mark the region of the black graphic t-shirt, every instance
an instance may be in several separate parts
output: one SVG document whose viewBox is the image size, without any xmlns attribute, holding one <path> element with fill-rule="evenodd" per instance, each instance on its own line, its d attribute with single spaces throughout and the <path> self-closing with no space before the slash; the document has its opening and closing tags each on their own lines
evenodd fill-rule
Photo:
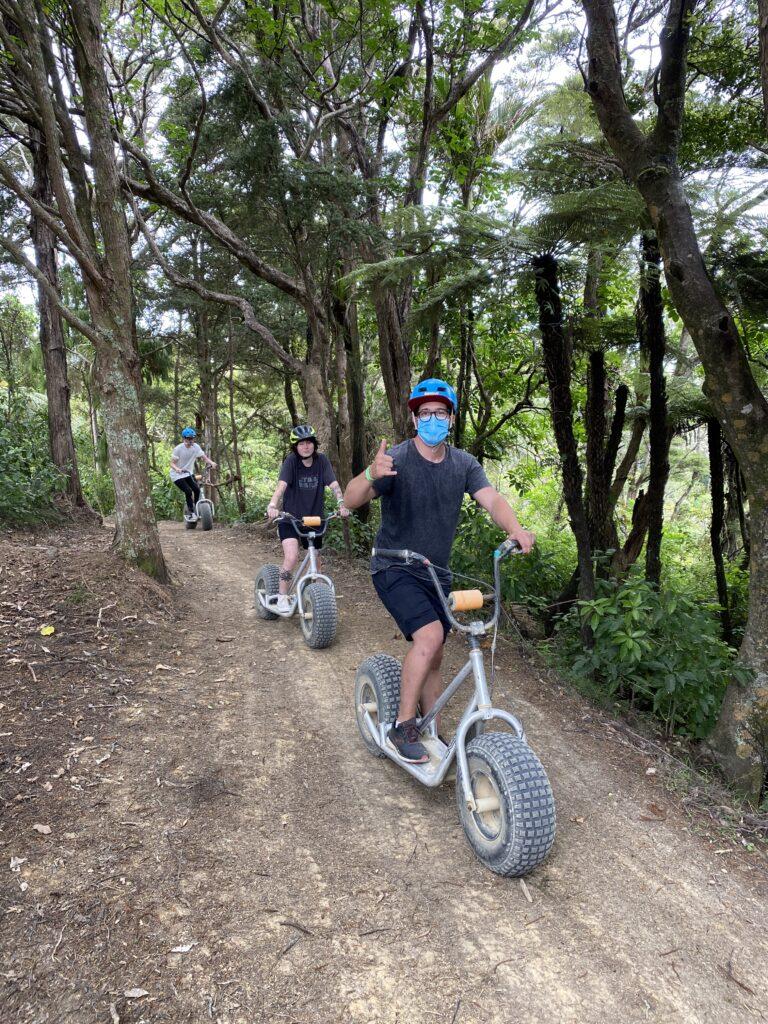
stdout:
<svg viewBox="0 0 768 1024">
<path fill-rule="evenodd" d="M 283 500 L 283 509 L 298 518 L 306 516 L 319 516 L 323 514 L 323 492 L 325 487 L 333 483 L 337 479 L 327 456 L 321 453 L 315 453 L 311 466 L 307 467 L 298 455 L 292 452 L 285 460 L 280 470 L 279 479 L 288 485 Z"/>
</svg>

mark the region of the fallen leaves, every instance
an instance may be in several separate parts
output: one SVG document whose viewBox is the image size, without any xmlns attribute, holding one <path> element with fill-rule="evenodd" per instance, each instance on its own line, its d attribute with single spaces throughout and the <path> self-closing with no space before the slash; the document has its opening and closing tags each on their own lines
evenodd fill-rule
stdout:
<svg viewBox="0 0 768 1024">
<path fill-rule="evenodd" d="M 41 627 L 39 631 L 41 636 L 52 636 L 55 632 L 55 627 L 51 625 L 46 624 Z"/>
<path fill-rule="evenodd" d="M 124 991 L 124 997 L 128 999 L 139 999 L 149 995 L 148 990 L 142 988 L 136 987 Z"/>
<path fill-rule="evenodd" d="M 50 835 L 52 831 L 51 826 L 47 824 L 39 823 L 34 823 L 32 827 L 35 831 L 42 835 Z"/>
</svg>

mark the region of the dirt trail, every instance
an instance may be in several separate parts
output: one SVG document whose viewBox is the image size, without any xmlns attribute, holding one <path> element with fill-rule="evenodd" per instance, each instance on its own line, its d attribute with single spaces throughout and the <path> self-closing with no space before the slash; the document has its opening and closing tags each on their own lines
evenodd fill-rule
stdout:
<svg viewBox="0 0 768 1024">
<path fill-rule="evenodd" d="M 210 535 L 163 523 L 163 544 L 178 587 L 182 617 L 159 625 L 141 649 L 125 654 L 131 672 L 144 671 L 145 686 L 110 715 L 109 729 L 121 739 L 112 761 L 112 785 L 100 787 L 91 811 L 98 818 L 59 860 L 64 884 L 54 881 L 54 853 L 28 877 L 43 908 L 64 887 L 78 894 L 80 915 L 50 955 L 61 924 L 38 928 L 39 958 L 18 949 L 11 959 L 17 986 L 8 1002 L 19 1022 L 290 1022 L 316 1024 L 383 1022 L 632 1024 L 643 1021 L 735 1023 L 768 1019 L 768 949 L 765 864 L 757 857 L 742 858 L 725 839 L 719 847 L 695 834 L 676 801 L 647 770 L 652 761 L 623 744 L 581 701 L 544 682 L 511 644 L 502 651 L 497 674 L 499 700 L 523 718 L 531 743 L 548 770 L 558 807 L 558 836 L 550 859 L 522 884 L 491 875 L 474 859 L 458 823 L 452 786 L 427 792 L 393 765 L 367 755 L 355 729 L 352 695 L 355 668 L 377 649 L 399 655 L 406 647 L 376 599 L 367 574 L 330 555 L 327 564 L 337 583 L 341 621 L 336 644 L 325 652 L 306 648 L 295 621 L 262 622 L 252 610 L 252 580 L 260 563 L 276 560 L 276 544 L 259 533 L 217 527 Z M 107 870 L 108 889 L 86 894 L 82 875 Z M 19 983 L 18 963 L 25 956 L 32 985 Z M 450 667 L 462 660 L 461 644 L 450 640 Z M 135 987 L 148 993 L 134 999 L 123 995 Z M 77 957 L 67 943 L 82 938 Z"/>
</svg>

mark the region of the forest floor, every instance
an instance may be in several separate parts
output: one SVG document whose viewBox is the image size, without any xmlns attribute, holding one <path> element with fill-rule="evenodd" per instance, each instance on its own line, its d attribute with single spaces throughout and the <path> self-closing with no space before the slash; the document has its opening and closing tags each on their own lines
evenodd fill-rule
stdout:
<svg viewBox="0 0 768 1024">
<path fill-rule="evenodd" d="M 520 644 L 504 643 L 497 665 L 497 702 L 519 714 L 550 776 L 558 808 L 558 835 L 550 858 L 523 883 L 493 876 L 473 857 L 458 822 L 452 785 L 428 792 L 390 762 L 371 758 L 357 735 L 352 698 L 355 667 L 377 649 L 400 656 L 406 647 L 376 598 L 364 568 L 330 554 L 325 564 L 337 583 L 341 622 L 335 646 L 315 653 L 303 644 L 296 620 L 261 622 L 252 609 L 253 578 L 260 563 L 277 560 L 277 543 L 257 528 L 217 526 L 208 534 L 163 522 L 160 533 L 175 584 L 165 589 L 124 567 L 108 549 L 109 530 L 79 528 L 0 537 L 0 798 L 0 1017 L 11 1024 L 136 1024 L 140 1022 L 463 1024 L 634 1024 L 638 1022 L 754 1022 L 768 1019 L 768 866 L 764 855 L 691 803 L 681 770 L 639 748 L 621 725 L 563 687 Z M 446 660 L 458 667 L 464 649 L 451 637 Z"/>
</svg>

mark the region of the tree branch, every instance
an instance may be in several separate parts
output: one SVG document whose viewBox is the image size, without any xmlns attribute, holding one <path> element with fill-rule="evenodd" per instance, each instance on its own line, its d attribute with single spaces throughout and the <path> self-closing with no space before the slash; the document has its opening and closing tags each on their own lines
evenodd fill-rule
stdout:
<svg viewBox="0 0 768 1024">
<path fill-rule="evenodd" d="M 246 326 L 261 338 L 273 353 L 298 376 L 302 375 L 304 368 L 302 363 L 283 348 L 269 329 L 257 320 L 252 305 L 242 297 L 209 289 L 197 281 L 178 273 L 162 255 L 153 236 L 139 210 L 135 200 L 131 196 L 131 202 L 135 218 L 157 262 L 171 282 L 175 285 L 194 292 L 204 299 L 236 308 L 240 311 Z"/>
<path fill-rule="evenodd" d="M 75 329 L 86 337 L 96 346 L 102 345 L 99 333 L 92 327 L 78 317 L 62 302 L 57 290 L 48 279 L 24 253 L 22 247 L 0 232 L 0 244 L 18 264 L 26 270 L 45 291 L 48 296 L 54 303 L 63 319 Z"/>
</svg>

